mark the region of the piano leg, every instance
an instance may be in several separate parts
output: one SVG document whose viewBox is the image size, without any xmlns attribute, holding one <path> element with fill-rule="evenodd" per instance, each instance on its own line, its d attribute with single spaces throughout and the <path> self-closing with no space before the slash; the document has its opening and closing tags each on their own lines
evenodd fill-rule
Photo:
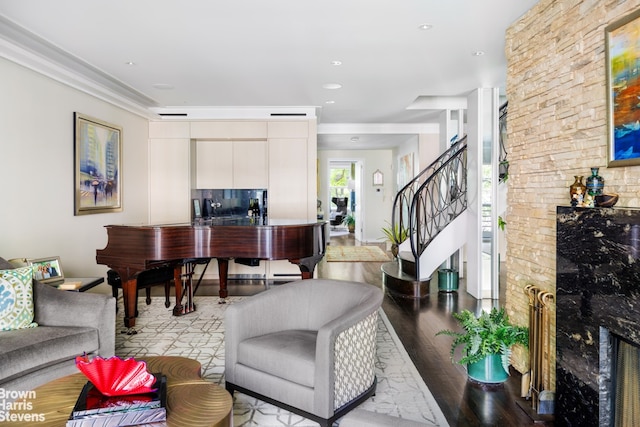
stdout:
<svg viewBox="0 0 640 427">
<path fill-rule="evenodd" d="M 127 329 L 121 332 L 131 335 L 136 334 L 135 327 L 136 306 L 137 292 L 137 278 L 135 277 L 122 282 L 124 310 L 124 324 Z"/>
<path fill-rule="evenodd" d="M 174 266 L 174 279 L 175 295 L 176 303 L 173 310 L 173 315 L 178 316 L 182 314 L 183 307 L 182 304 L 183 293 L 181 273 L 182 267 L 180 264 Z"/>
<path fill-rule="evenodd" d="M 226 303 L 226 298 L 228 295 L 227 287 L 229 258 L 217 258 L 218 265 L 219 279 L 220 284 L 219 295 L 219 304 L 223 304 Z"/>
<path fill-rule="evenodd" d="M 323 255 L 318 255 L 310 257 L 298 259 L 291 259 L 288 261 L 299 266 L 301 273 L 302 279 L 309 279 L 313 278 L 315 267 L 320 260 L 322 259 Z"/>
</svg>

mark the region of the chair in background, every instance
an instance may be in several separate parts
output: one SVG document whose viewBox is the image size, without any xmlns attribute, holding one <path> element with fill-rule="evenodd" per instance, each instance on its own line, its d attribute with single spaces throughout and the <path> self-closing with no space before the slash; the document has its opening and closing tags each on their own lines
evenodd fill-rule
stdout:
<svg viewBox="0 0 640 427">
<path fill-rule="evenodd" d="M 165 291 L 165 307 L 170 307 L 170 289 L 174 279 L 174 271 L 172 267 L 161 267 L 159 268 L 155 268 L 141 272 L 137 278 L 137 290 L 145 289 L 146 297 L 145 301 L 148 306 L 151 302 L 151 287 L 157 285 L 164 285 Z M 118 289 L 122 288 L 121 278 L 115 270 L 108 270 L 107 275 L 107 282 L 112 288 L 112 294 L 114 298 L 118 298 Z M 135 316 L 138 317 L 137 303 L 136 299 L 136 305 Z M 116 303 L 116 313 L 118 308 Z"/>
<path fill-rule="evenodd" d="M 335 212 L 331 212 L 330 219 L 330 226 L 338 226 L 342 224 L 344 218 L 347 214 L 348 206 L 348 197 L 334 197 L 330 200 L 335 204 L 337 208 Z"/>
<path fill-rule="evenodd" d="M 382 291 L 375 286 L 363 283 L 323 279 L 308 279 L 277 286 L 228 307 L 225 314 L 225 376 L 226 388 L 232 395 L 235 390 L 281 407 L 317 422 L 322 426 L 328 426 L 372 395 L 376 388 L 375 360 L 378 313 L 383 297 Z"/>
</svg>

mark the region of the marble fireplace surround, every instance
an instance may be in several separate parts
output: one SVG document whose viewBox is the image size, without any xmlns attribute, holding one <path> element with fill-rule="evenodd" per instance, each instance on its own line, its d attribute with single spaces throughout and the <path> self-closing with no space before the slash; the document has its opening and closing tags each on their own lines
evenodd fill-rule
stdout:
<svg viewBox="0 0 640 427">
<path fill-rule="evenodd" d="M 640 344 L 640 238 L 640 209 L 626 208 L 587 208 L 557 207 L 556 314 L 556 349 L 557 353 L 556 374 L 556 426 L 588 426 L 609 425 L 610 414 L 609 405 L 609 334 L 616 334 L 636 344 Z"/>
</svg>

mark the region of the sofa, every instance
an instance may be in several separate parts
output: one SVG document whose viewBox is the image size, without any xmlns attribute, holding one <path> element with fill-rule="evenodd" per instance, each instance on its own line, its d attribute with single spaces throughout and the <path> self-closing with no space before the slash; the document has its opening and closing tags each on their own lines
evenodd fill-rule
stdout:
<svg viewBox="0 0 640 427">
<path fill-rule="evenodd" d="M 105 357 L 113 356 L 115 348 L 115 299 L 109 295 L 63 291 L 37 281 L 33 279 L 33 320 L 38 326 L 11 330 L 0 330 L 0 388 L 7 390 L 29 390 L 52 380 L 78 371 L 75 365 L 75 357 L 84 353 L 91 357 L 98 355 Z M 17 267 L 0 257 L 0 270 L 11 270 Z M 4 295 L 0 294 L 0 302 Z"/>
</svg>

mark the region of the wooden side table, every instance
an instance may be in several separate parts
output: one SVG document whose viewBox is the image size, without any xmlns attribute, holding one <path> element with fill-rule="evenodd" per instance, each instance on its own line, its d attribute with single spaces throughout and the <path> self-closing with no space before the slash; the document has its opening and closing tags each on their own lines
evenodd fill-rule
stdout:
<svg viewBox="0 0 640 427">
<path fill-rule="evenodd" d="M 233 403 L 231 395 L 222 387 L 201 378 L 201 364 L 195 360 L 182 357 L 168 356 L 156 356 L 142 359 L 147 362 L 148 371 L 155 373 L 159 372 L 167 377 L 167 427 L 231 427 L 233 423 L 232 415 Z M 38 417 L 22 421 L 4 421 L 3 425 L 15 426 L 64 427 L 68 418 L 87 379 L 82 373 L 76 373 L 50 382 L 35 389 L 32 397 L 20 401 L 27 406 L 26 410 L 9 411 L 14 417 Z"/>
</svg>

